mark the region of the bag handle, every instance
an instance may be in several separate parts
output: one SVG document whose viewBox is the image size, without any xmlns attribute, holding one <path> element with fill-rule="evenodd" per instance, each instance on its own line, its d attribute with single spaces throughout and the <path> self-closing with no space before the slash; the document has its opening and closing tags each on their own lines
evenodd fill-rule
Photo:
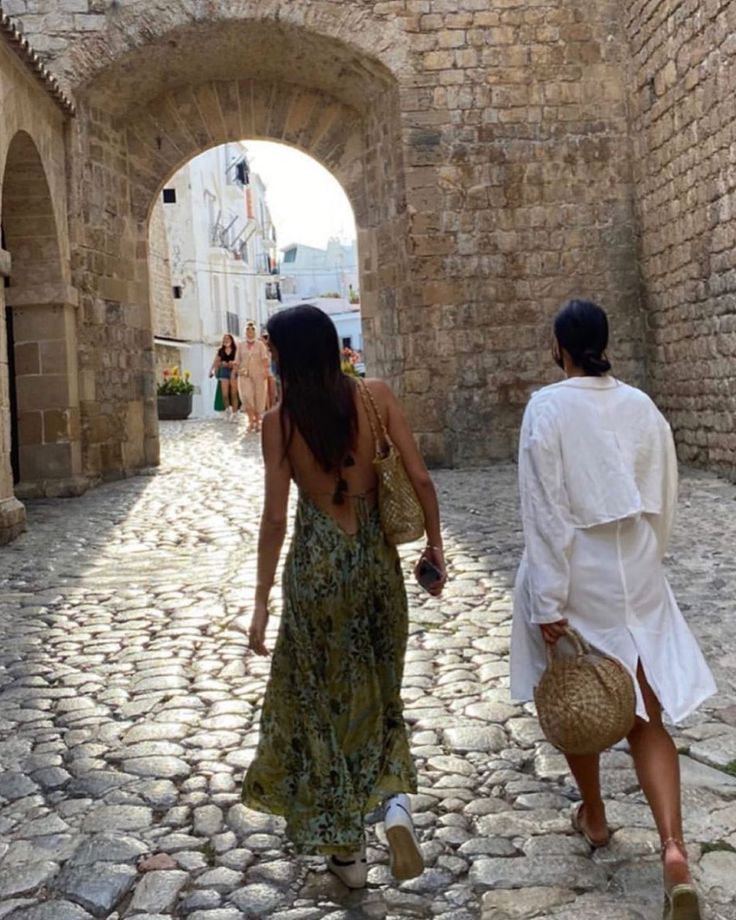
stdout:
<svg viewBox="0 0 736 920">
<path fill-rule="evenodd" d="M 590 654 L 590 647 L 586 640 L 572 627 L 566 626 L 564 629 L 564 637 L 568 639 L 575 648 L 576 656 L 579 658 L 586 654 Z M 545 642 L 547 663 L 550 664 L 554 661 L 556 647 L 557 643 L 551 643 Z"/>
<path fill-rule="evenodd" d="M 386 446 L 390 443 L 387 430 L 374 398 L 369 389 L 362 378 L 358 378 L 357 382 L 358 386 L 374 439 L 374 449 L 376 458 L 383 459 L 385 452 L 381 445 L 381 439 Z M 376 419 L 381 429 L 381 434 L 380 436 L 376 423 Z"/>
</svg>

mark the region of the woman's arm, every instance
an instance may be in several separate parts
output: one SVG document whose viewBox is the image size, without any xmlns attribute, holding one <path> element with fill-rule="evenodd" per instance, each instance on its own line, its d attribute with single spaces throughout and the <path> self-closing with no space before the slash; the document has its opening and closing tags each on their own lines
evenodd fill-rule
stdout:
<svg viewBox="0 0 736 920">
<path fill-rule="evenodd" d="M 443 574 L 443 579 L 429 593 L 439 594 L 444 584 L 446 570 L 445 565 L 438 499 L 432 479 L 417 445 L 403 409 L 390 387 L 383 381 L 371 380 L 368 384 L 379 406 L 386 410 L 386 427 L 390 438 L 400 455 L 407 473 L 424 513 L 427 542 L 427 548 L 424 554 Z"/>
<path fill-rule="evenodd" d="M 262 346 L 262 364 L 265 375 L 268 376 L 270 375 L 271 358 L 269 348 L 264 342 L 260 341 L 260 345 Z"/>
<path fill-rule="evenodd" d="M 222 365 L 222 361 L 218 352 L 216 352 L 214 360 L 209 371 L 209 375 L 211 378 Z"/>
<path fill-rule="evenodd" d="M 567 603 L 570 580 L 569 558 L 574 532 L 569 513 L 569 502 L 563 474 L 561 448 L 558 431 L 549 412 L 540 412 L 531 401 L 525 413 L 520 439 L 519 458 L 519 483 L 522 520 L 525 540 L 532 607 L 531 622 L 541 626 L 563 621 L 562 611 Z M 542 629 L 549 641 L 556 637 L 557 629 Z"/>
<path fill-rule="evenodd" d="M 279 411 L 270 411 L 263 417 L 262 436 L 262 446 L 265 468 L 265 495 L 259 533 L 257 575 L 254 610 L 249 630 L 249 646 L 259 655 L 269 654 L 265 644 L 265 631 L 269 616 L 268 603 L 282 546 L 286 533 L 288 500 L 291 477 L 291 468 L 284 451 Z"/>
<path fill-rule="evenodd" d="M 678 491 L 678 464 L 673 435 L 670 426 L 661 414 L 656 410 L 657 417 L 658 437 L 659 441 L 655 448 L 659 455 L 658 459 L 661 472 L 661 506 L 659 515 L 650 515 L 649 519 L 654 529 L 657 540 L 660 559 L 663 559 L 667 551 L 675 519 Z"/>
</svg>

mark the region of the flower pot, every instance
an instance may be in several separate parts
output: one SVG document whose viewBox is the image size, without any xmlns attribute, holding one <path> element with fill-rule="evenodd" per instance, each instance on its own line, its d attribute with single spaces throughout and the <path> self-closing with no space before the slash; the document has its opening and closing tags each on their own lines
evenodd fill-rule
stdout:
<svg viewBox="0 0 736 920">
<path fill-rule="evenodd" d="M 158 418 L 162 420 L 182 420 L 188 418 L 192 411 L 192 394 L 185 395 L 166 395 L 157 397 L 158 405 Z"/>
</svg>

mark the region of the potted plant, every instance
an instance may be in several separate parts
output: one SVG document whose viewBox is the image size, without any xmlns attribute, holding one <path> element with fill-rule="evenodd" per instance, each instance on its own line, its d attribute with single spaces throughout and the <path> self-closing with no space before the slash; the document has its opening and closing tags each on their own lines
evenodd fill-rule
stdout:
<svg viewBox="0 0 736 920">
<path fill-rule="evenodd" d="M 341 351 L 341 368 L 344 374 L 355 377 L 361 376 L 356 366 L 358 359 L 358 354 L 348 347 L 344 347 Z"/>
<path fill-rule="evenodd" d="M 158 407 L 158 418 L 165 420 L 180 420 L 188 418 L 192 410 L 192 396 L 194 387 L 190 380 L 191 375 L 188 371 L 182 376 L 177 366 L 163 371 L 163 381 L 157 385 Z"/>
</svg>

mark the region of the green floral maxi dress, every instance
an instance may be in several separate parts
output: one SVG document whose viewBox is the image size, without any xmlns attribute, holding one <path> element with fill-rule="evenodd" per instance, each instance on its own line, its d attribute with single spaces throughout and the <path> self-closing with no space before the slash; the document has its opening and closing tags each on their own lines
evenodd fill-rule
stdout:
<svg viewBox="0 0 736 920">
<path fill-rule="evenodd" d="M 400 693 L 408 631 L 407 599 L 396 549 L 385 542 L 376 509 L 370 509 L 363 499 L 357 499 L 359 529 L 353 537 L 342 530 L 337 522 L 302 495 L 297 508 L 294 535 L 285 565 L 283 584 L 283 612 L 263 705 L 258 749 L 244 780 L 242 799 L 249 808 L 286 816 L 287 834 L 299 852 L 344 855 L 358 850 L 363 842 L 363 818 L 389 794 L 416 791 L 416 775 L 410 752 Z"/>
</svg>

